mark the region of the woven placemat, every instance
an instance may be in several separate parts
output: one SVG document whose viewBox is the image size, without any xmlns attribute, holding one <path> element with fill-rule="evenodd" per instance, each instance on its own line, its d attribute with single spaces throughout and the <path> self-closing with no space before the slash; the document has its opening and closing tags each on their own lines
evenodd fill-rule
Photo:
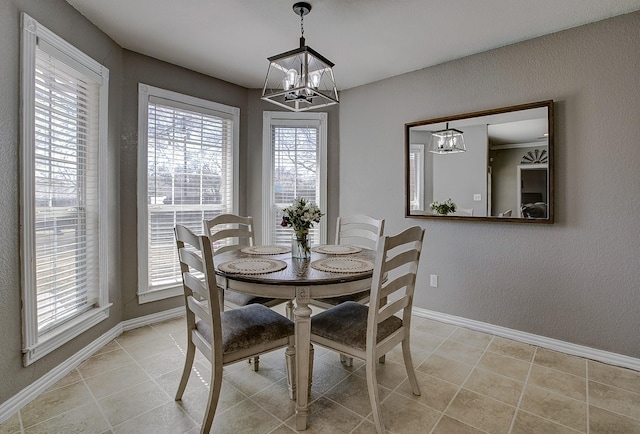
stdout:
<svg viewBox="0 0 640 434">
<path fill-rule="evenodd" d="M 241 252 L 248 254 L 257 255 L 275 255 L 280 254 L 287 253 L 291 252 L 291 247 L 276 245 L 268 245 L 264 246 L 251 246 L 242 248 Z"/>
<path fill-rule="evenodd" d="M 339 273 L 360 273 L 373 270 L 374 264 L 371 262 L 360 258 L 342 257 L 331 257 L 318 260 L 311 263 L 310 266 L 315 269 L 321 271 Z"/>
<path fill-rule="evenodd" d="M 243 274 L 259 274 L 270 273 L 284 269 L 288 266 L 285 262 L 278 260 L 266 258 L 241 258 L 221 263 L 218 267 L 219 270 L 226 273 Z"/>
<path fill-rule="evenodd" d="M 362 251 L 362 248 L 350 245 L 323 245 L 312 248 L 312 251 L 319 253 L 331 255 L 346 255 L 358 253 Z"/>
</svg>

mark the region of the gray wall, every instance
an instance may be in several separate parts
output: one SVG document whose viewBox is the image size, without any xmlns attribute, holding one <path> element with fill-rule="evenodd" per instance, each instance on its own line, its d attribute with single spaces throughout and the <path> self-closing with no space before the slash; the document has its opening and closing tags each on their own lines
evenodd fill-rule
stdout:
<svg viewBox="0 0 640 434">
<path fill-rule="evenodd" d="M 637 80 L 640 69 L 640 13 L 634 13 L 483 53 L 342 92 L 340 112 L 340 214 L 363 212 L 387 219 L 385 231 L 390 234 L 415 224 L 426 228 L 425 247 L 421 262 L 415 306 L 640 358 L 640 261 L 640 226 L 636 219 L 639 214 L 640 158 L 640 87 Z M 556 224 L 548 225 L 421 220 L 404 218 L 404 172 L 403 123 L 530 102 L 555 99 L 556 167 Z M 429 274 L 439 274 L 439 288 L 428 287 Z"/>
</svg>

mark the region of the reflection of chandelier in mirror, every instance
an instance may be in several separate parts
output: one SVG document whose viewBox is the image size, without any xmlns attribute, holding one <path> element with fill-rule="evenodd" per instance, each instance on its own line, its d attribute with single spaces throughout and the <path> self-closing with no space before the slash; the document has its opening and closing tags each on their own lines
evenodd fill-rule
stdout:
<svg viewBox="0 0 640 434">
<path fill-rule="evenodd" d="M 338 103 L 338 97 L 332 68 L 334 64 L 311 48 L 305 45 L 303 17 L 311 11 L 311 4 L 304 2 L 298 2 L 293 5 L 293 11 L 301 18 L 301 35 L 299 48 L 268 58 L 270 62 L 262 94 L 262 99 L 294 111 L 303 111 L 331 105 Z"/>
<path fill-rule="evenodd" d="M 432 132 L 429 144 L 429 152 L 440 154 L 448 154 L 464 152 L 466 151 L 465 143 L 462 131 L 453 128 L 449 129 L 449 123 L 447 122 L 444 130 Z"/>
</svg>

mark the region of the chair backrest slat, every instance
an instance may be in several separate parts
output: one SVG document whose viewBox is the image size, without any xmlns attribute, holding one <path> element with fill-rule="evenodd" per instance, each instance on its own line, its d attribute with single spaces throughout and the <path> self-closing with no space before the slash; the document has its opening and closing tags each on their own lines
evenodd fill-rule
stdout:
<svg viewBox="0 0 640 434">
<path fill-rule="evenodd" d="M 211 326 L 213 325 L 209 321 L 209 316 L 207 310 L 207 306 L 203 302 L 196 299 L 192 296 L 187 297 L 187 303 L 188 309 L 192 311 L 197 317 L 205 320 Z"/>
<path fill-rule="evenodd" d="M 378 314 L 377 319 L 378 324 L 382 322 L 392 316 L 397 312 L 407 307 L 411 301 L 409 297 L 405 295 L 402 297 L 381 307 Z"/>
<path fill-rule="evenodd" d="M 194 293 L 198 295 L 202 299 L 208 299 L 208 290 L 202 280 L 201 280 L 196 277 L 190 272 L 184 272 L 183 275 L 183 284 L 190 290 Z"/>
<path fill-rule="evenodd" d="M 180 262 L 185 264 L 189 267 L 203 274 L 205 271 L 201 257 L 194 252 L 181 248 L 178 253 Z"/>
<path fill-rule="evenodd" d="M 417 258 L 419 254 L 416 250 L 410 250 L 405 252 L 400 253 L 388 259 L 384 264 L 384 272 L 389 272 L 392 270 L 402 267 L 403 265 L 413 263 Z"/>
<path fill-rule="evenodd" d="M 408 286 L 413 283 L 413 276 L 410 274 L 403 274 L 399 276 L 386 281 L 380 289 L 380 298 L 385 298 L 399 290 Z"/>
</svg>

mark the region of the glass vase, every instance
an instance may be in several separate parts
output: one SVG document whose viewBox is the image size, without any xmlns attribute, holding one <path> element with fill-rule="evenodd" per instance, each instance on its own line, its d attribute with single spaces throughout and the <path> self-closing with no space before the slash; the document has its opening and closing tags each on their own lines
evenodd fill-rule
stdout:
<svg viewBox="0 0 640 434">
<path fill-rule="evenodd" d="M 307 235 L 298 236 L 293 234 L 292 241 L 292 257 L 302 259 L 310 259 L 311 255 L 310 241 Z"/>
</svg>

